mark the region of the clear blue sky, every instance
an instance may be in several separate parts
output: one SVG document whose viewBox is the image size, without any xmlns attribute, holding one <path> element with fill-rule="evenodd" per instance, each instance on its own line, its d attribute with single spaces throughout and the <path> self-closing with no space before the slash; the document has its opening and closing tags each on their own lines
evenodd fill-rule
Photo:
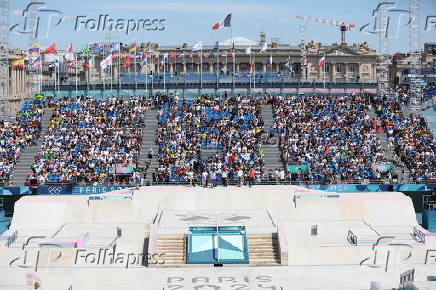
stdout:
<svg viewBox="0 0 436 290">
<path fill-rule="evenodd" d="M 83 15 L 89 18 L 97 18 L 99 14 L 109 14 L 111 18 L 138 19 L 166 19 L 164 31 L 144 31 L 134 32 L 127 36 L 121 32 L 112 33 L 111 37 L 113 41 L 128 42 L 155 42 L 165 45 L 180 45 L 185 42 L 191 45 L 201 40 L 206 44 L 212 44 L 216 41 L 230 38 L 230 31 L 227 27 L 217 31 L 212 30 L 211 26 L 215 23 L 223 20 L 228 13 L 233 13 L 233 35 L 246 37 L 255 40 L 259 40 L 259 32 L 263 27 L 267 32 L 268 42 L 273 38 L 280 38 L 280 42 L 289 43 L 294 45 L 299 42 L 299 32 L 301 24 L 305 26 L 308 38 L 327 44 L 339 42 L 340 38 L 339 30 L 335 27 L 318 23 L 296 19 L 294 15 L 306 15 L 357 24 L 353 31 L 347 33 L 347 40 L 349 44 L 366 41 L 371 44 L 374 48 L 378 48 L 378 36 L 360 32 L 360 27 L 368 23 L 373 24 L 372 10 L 376 8 L 378 0 L 308 0 L 304 1 L 296 0 L 222 0 L 218 1 L 204 0 L 127 0 L 123 1 L 115 0 L 72 0 L 41 0 L 47 4 L 47 9 L 54 9 L 62 11 L 66 17 L 65 21 L 58 26 L 49 30 L 48 38 L 41 38 L 40 42 L 44 47 L 55 41 L 60 49 L 66 48 L 71 41 L 76 51 L 89 41 L 103 41 L 105 37 L 105 32 L 93 32 L 75 31 L 74 27 L 77 15 Z M 429 31 L 424 31 L 424 27 L 427 16 L 436 16 L 436 0 L 421 0 L 421 6 L 422 42 L 436 42 L 436 27 Z M 409 36 L 409 27 L 399 27 L 398 34 L 394 33 L 390 46 L 391 52 L 408 50 Z M 19 15 L 29 2 L 25 0 L 13 0 L 11 4 L 11 25 L 22 22 L 24 18 Z M 13 33 L 11 37 L 12 46 L 26 48 L 29 44 L 29 36 Z M 409 0 L 396 0 L 396 8 L 408 10 Z M 392 20 L 395 28 L 397 21 L 404 22 L 407 17 L 401 18 L 399 13 L 392 13 Z"/>
</svg>

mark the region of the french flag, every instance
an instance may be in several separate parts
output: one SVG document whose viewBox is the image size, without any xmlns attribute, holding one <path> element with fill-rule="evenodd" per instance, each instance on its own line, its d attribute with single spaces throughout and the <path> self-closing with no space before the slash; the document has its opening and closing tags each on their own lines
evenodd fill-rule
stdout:
<svg viewBox="0 0 436 290">
<path fill-rule="evenodd" d="M 231 22 L 232 14 L 228 14 L 223 22 L 219 22 L 213 25 L 212 28 L 212 29 L 217 30 L 221 28 L 222 27 L 231 27 Z"/>
<path fill-rule="evenodd" d="M 325 54 L 318 62 L 317 66 L 320 67 L 325 65 Z"/>
</svg>

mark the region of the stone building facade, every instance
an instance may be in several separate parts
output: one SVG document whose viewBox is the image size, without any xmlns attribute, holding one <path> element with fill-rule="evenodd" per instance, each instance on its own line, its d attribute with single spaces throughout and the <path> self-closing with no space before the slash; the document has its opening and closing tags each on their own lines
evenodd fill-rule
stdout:
<svg viewBox="0 0 436 290">
<path fill-rule="evenodd" d="M 300 47 L 286 44 L 274 43 L 267 44 L 268 49 L 262 53 L 263 43 L 240 37 L 219 43 L 219 50 L 215 55 L 207 56 L 213 45 L 203 46 L 203 58 L 200 57 L 200 51 L 192 52 L 192 47 L 186 44 L 179 46 L 161 46 L 149 43 L 143 44 L 138 48 L 137 53 L 143 55 L 149 53 L 154 56 L 148 60 L 148 65 L 142 65 L 143 59 L 132 60 L 127 68 L 121 66 L 128 52 L 121 53 L 121 60 L 114 59 L 114 64 L 110 73 L 108 69 L 102 72 L 98 64 L 102 61 L 105 55 L 101 54 L 94 55 L 96 65 L 89 70 L 80 67 L 81 81 L 87 80 L 89 73 L 89 81 L 94 82 L 110 78 L 114 80 L 118 79 L 119 74 L 130 74 L 137 73 L 160 74 L 165 73 L 182 75 L 193 73 L 209 73 L 218 74 L 266 73 L 271 72 L 278 73 L 287 72 L 291 78 L 312 81 L 343 82 L 368 81 L 375 81 L 376 77 L 377 55 L 375 50 L 365 43 L 350 46 L 334 44 L 326 47 L 320 43 L 312 42 L 308 43 L 307 52 L 307 68 L 305 72 L 300 71 L 302 60 Z M 325 55 L 325 67 L 317 66 L 319 60 Z M 71 78 L 75 77 L 75 71 L 71 69 L 65 73 Z M 164 54 L 169 56 L 163 67 L 161 62 Z M 246 53 L 247 47 L 251 47 L 251 55 Z M 268 63 L 272 60 L 272 64 Z"/>
</svg>

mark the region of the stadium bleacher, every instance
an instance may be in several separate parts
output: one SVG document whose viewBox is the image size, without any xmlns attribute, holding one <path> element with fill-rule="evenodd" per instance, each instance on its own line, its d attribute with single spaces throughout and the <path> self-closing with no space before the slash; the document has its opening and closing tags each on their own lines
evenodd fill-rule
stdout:
<svg viewBox="0 0 436 290">
<path fill-rule="evenodd" d="M 158 120 L 159 124 L 156 141 L 159 146 L 159 166 L 155 174 L 154 181 L 161 181 L 208 180 L 221 182 L 223 175 L 230 180 L 235 180 L 239 171 L 246 176 L 252 168 L 259 176 L 263 171 L 263 164 L 260 139 L 263 127 L 259 100 L 249 96 L 242 96 L 219 99 L 212 97 L 204 96 L 193 100 L 180 100 L 176 97 L 163 104 L 160 109 Z M 216 149 L 216 153 L 205 160 L 202 159 L 201 149 Z"/>
<path fill-rule="evenodd" d="M 367 100 L 360 96 L 318 96 L 306 97 L 287 96 L 274 99 L 274 105 L 276 120 L 272 131 L 279 137 L 279 144 L 282 154 L 282 160 L 285 166 L 300 166 L 300 172 L 296 172 L 292 178 L 299 180 L 309 180 L 322 182 L 335 180 L 344 181 L 358 181 L 380 179 L 380 173 L 373 170 L 373 165 L 382 163 L 386 161 L 381 151 L 380 143 L 375 132 L 375 121 L 366 113 L 369 109 Z"/>
<path fill-rule="evenodd" d="M 363 183 L 391 178 L 391 170 L 379 170 L 390 166 L 380 143 L 380 134 L 387 134 L 388 142 L 398 157 L 410 171 L 410 182 L 424 182 L 436 178 L 436 143 L 425 119 L 419 114 L 404 116 L 402 107 L 409 102 L 407 88 L 397 87 L 397 99 L 369 98 L 361 95 L 339 96 L 290 96 L 218 96 L 208 95 L 181 99 L 178 94 L 164 95 L 158 94 L 151 98 L 140 97 L 118 98 L 64 97 L 55 101 L 53 115 L 40 152 L 35 157 L 35 162 L 29 170 L 28 180 L 36 180 L 36 184 L 63 183 L 95 185 L 112 184 L 142 184 L 145 172 L 138 165 L 143 135 L 145 111 L 152 108 L 159 110 L 155 143 L 159 146 L 157 170 L 145 173 L 153 175 L 153 182 L 182 182 L 205 181 L 220 184 L 226 181 L 246 180 L 253 175 L 257 181 L 273 181 L 279 178 L 290 182 L 337 183 Z M 41 129 L 41 117 L 47 104 L 44 100 L 23 103 L 14 121 L 0 121 L 0 184 L 9 185 L 22 150 L 35 142 Z M 277 139 L 285 174 L 279 168 L 273 172 L 266 172 L 262 144 L 266 136 Z M 264 128 L 261 109 L 265 105 L 272 106 L 275 117 L 273 128 Z M 428 86 L 426 92 L 435 88 Z"/>
<path fill-rule="evenodd" d="M 144 125 L 144 113 L 149 105 L 149 101 L 144 98 L 111 98 L 99 100 L 85 97 L 59 99 L 55 104 L 55 108 L 41 151 L 35 158 L 35 162 L 29 173 L 29 179 L 37 179 L 39 184 L 63 182 L 101 184 L 108 184 L 115 181 L 118 167 L 120 173 L 132 173 L 137 171 L 137 161 L 139 154 L 142 135 L 141 129 Z M 119 182 L 134 183 L 130 175 Z"/>
<path fill-rule="evenodd" d="M 416 114 L 412 114 L 406 117 L 401 110 L 401 105 L 398 101 L 390 99 L 385 100 L 375 100 L 376 104 L 376 111 L 382 121 L 388 135 L 392 140 L 395 146 L 396 154 L 405 162 L 411 173 L 411 177 L 418 181 L 432 179 L 436 179 L 436 141 L 428 126 L 426 121 L 423 116 Z"/>
<path fill-rule="evenodd" d="M 21 108 L 17 113 L 14 121 L 0 120 L 0 182 L 4 184 L 10 184 L 11 180 L 13 177 L 13 169 L 19 161 L 20 155 L 22 151 L 26 146 L 30 146 L 36 139 L 39 135 L 41 128 L 41 120 L 46 101 L 38 100 L 32 100 L 34 101 L 24 102 Z"/>
</svg>

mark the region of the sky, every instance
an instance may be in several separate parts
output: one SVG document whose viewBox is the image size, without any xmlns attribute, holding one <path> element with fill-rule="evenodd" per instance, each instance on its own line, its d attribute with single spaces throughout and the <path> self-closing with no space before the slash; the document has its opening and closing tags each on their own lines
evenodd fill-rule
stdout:
<svg viewBox="0 0 436 290">
<path fill-rule="evenodd" d="M 155 42 L 161 45 L 181 45 L 185 43 L 192 45 L 201 40 L 205 44 L 210 44 L 237 36 L 245 37 L 257 41 L 262 28 L 267 32 L 267 42 L 278 38 L 281 43 L 296 45 L 300 42 L 300 26 L 305 27 L 308 40 L 314 40 L 328 45 L 340 42 L 340 33 L 338 27 L 295 18 L 296 15 L 305 15 L 355 24 L 357 26 L 346 34 L 348 44 L 367 42 L 374 48 L 378 50 L 378 36 L 372 28 L 376 20 L 373 16 L 373 11 L 377 6 L 378 0 L 252 0 L 222 0 L 218 1 L 204 0 L 103 0 L 39 0 L 47 5 L 39 9 L 62 11 L 65 20 L 56 26 L 58 12 L 41 12 L 39 43 L 45 47 L 55 41 L 59 49 L 65 49 L 72 41 L 74 50 L 78 51 L 87 42 L 103 41 L 109 36 L 103 31 L 86 30 L 85 22 L 89 20 L 87 28 L 91 28 L 92 19 L 98 19 L 100 14 L 107 15 L 115 21 L 119 19 L 126 21 L 132 19 L 131 26 L 138 22 L 141 28 L 126 35 L 125 29 L 121 32 L 111 32 L 110 37 L 111 41 L 127 43 Z M 390 52 L 407 52 L 409 45 L 409 27 L 405 25 L 409 18 L 408 13 L 393 10 L 409 10 L 409 0 L 388 0 L 395 3 L 390 12 Z M 11 0 L 10 27 L 16 25 L 11 34 L 11 46 L 27 49 L 31 42 L 29 34 L 19 33 L 24 31 L 22 12 L 30 0 Z M 421 0 L 421 8 L 422 42 L 436 42 L 436 28 L 434 24 L 425 32 L 426 17 L 436 22 L 436 0 Z M 223 20 L 228 13 L 232 13 L 232 29 L 224 28 L 217 31 L 211 29 L 212 25 Z M 144 19 L 162 21 L 150 26 L 165 30 L 148 31 L 143 28 Z M 80 29 L 74 29 L 77 22 Z"/>
</svg>

